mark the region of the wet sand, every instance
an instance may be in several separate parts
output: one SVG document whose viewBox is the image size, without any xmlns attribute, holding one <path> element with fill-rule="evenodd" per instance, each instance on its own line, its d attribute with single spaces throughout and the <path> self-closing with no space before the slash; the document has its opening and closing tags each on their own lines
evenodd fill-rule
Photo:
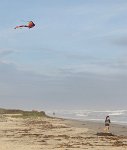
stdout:
<svg viewBox="0 0 127 150">
<path fill-rule="evenodd" d="M 15 150 L 43 150 L 41 149 L 48 150 L 82 150 L 86 149 L 91 150 L 107 150 L 105 149 L 114 150 L 126 150 L 127 148 L 127 126 L 114 125 L 113 123 L 111 130 L 111 132 L 115 135 L 113 136 L 99 136 L 98 137 L 97 132 L 102 132 L 104 127 L 102 123 L 83 121 L 70 120 L 54 118 L 41 117 L 35 118 L 30 118 L 24 119 L 19 117 L 15 118 L 10 115 L 5 115 L 7 116 L 1 116 L 0 119 L 0 150 L 8 150 L 6 149 Z"/>
<path fill-rule="evenodd" d="M 104 123 L 100 122 L 90 121 L 79 121 L 72 119 L 72 120 L 70 119 L 68 120 L 66 120 L 69 126 L 70 125 L 76 127 L 85 128 L 89 128 L 90 130 L 91 131 L 96 133 L 99 132 L 103 132 L 104 127 Z M 113 134 L 121 136 L 127 136 L 127 125 L 121 125 L 113 123 L 111 123 L 110 128 L 110 132 Z"/>
</svg>

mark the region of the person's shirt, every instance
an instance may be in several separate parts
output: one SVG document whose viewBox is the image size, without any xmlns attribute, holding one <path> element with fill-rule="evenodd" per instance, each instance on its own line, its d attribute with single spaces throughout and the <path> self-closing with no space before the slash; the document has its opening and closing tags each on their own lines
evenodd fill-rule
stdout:
<svg viewBox="0 0 127 150">
<path fill-rule="evenodd" d="M 106 119 L 105 122 L 105 124 L 109 125 L 111 123 L 110 120 L 111 119 Z"/>
</svg>

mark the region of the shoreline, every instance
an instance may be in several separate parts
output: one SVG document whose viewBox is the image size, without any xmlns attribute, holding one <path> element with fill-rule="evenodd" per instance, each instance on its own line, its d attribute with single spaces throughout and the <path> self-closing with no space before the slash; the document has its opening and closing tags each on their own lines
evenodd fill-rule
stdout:
<svg viewBox="0 0 127 150">
<path fill-rule="evenodd" d="M 89 121 L 83 121 L 68 119 L 43 116 L 45 117 L 34 117 L 22 118 L 18 113 L 18 116 L 10 114 L 6 114 L 3 119 L 1 116 L 0 125 L 0 140 L 1 150 L 5 150 L 9 149 L 14 150 L 39 150 L 43 149 L 50 150 L 54 149 L 55 150 L 82 150 L 86 149 L 91 150 L 104 150 L 108 148 L 108 149 L 113 150 L 123 150 L 127 149 L 127 126 L 124 126 L 112 124 L 111 130 L 114 135 L 112 136 L 105 135 L 98 136 L 97 133 L 103 131 L 104 124 L 102 123 L 95 122 Z"/>
<path fill-rule="evenodd" d="M 85 128 L 87 128 L 91 130 L 95 133 L 96 131 L 96 133 L 99 132 L 103 132 L 103 130 L 105 126 L 105 124 L 101 122 L 97 121 L 93 121 L 85 120 L 85 121 L 74 119 L 63 119 L 66 121 L 67 125 L 70 125 L 74 127 Z M 114 123 L 111 123 L 110 128 L 110 132 L 114 134 L 114 135 L 123 136 L 127 136 L 127 125 L 123 125 Z"/>
</svg>

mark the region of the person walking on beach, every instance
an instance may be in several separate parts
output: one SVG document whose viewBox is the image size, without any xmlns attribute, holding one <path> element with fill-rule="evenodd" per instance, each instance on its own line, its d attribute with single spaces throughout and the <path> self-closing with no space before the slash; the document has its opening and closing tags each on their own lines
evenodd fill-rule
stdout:
<svg viewBox="0 0 127 150">
<path fill-rule="evenodd" d="M 109 133 L 109 129 L 111 121 L 110 122 L 110 117 L 108 116 L 106 116 L 105 122 L 105 126 L 104 131 L 106 131 L 106 133 Z"/>
</svg>

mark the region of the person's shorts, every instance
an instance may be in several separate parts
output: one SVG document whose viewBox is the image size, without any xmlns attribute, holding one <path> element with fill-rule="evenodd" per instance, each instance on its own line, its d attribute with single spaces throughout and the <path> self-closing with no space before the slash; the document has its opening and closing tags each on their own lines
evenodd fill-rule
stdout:
<svg viewBox="0 0 127 150">
<path fill-rule="evenodd" d="M 107 124 L 106 122 L 105 126 L 109 126 L 108 122 Z"/>
</svg>

